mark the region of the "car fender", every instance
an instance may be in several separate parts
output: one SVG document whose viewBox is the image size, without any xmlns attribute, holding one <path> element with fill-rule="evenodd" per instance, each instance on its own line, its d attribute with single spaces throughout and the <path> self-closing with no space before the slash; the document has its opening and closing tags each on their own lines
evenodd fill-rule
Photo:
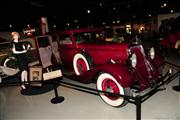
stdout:
<svg viewBox="0 0 180 120">
<path fill-rule="evenodd" d="M 92 58 L 89 53 L 85 50 L 82 50 L 80 53 L 86 57 L 90 66 L 90 68 L 92 68 L 94 64 L 94 62 Z"/>
<path fill-rule="evenodd" d="M 126 64 L 114 64 L 108 63 L 106 64 L 105 64 L 93 67 L 93 69 L 91 69 L 83 74 L 81 75 L 75 75 L 75 74 L 70 76 L 70 78 L 84 83 L 90 83 L 94 81 L 98 74 L 103 73 L 101 72 L 105 72 L 111 74 L 121 85 L 122 86 L 126 88 L 126 87 L 130 87 L 133 84 L 132 73 L 125 65 Z"/>
<path fill-rule="evenodd" d="M 130 87 L 133 83 L 132 73 L 125 64 L 109 64 L 105 65 L 99 70 L 110 74 L 121 84 L 122 87 L 127 88 L 125 87 Z"/>
</svg>

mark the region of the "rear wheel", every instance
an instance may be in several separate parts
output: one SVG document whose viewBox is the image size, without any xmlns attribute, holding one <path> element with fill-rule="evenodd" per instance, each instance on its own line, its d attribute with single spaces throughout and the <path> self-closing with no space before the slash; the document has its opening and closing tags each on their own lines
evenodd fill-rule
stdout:
<svg viewBox="0 0 180 120">
<path fill-rule="evenodd" d="M 107 92 L 119 94 L 124 95 L 126 95 L 128 89 L 123 88 L 117 81 L 113 76 L 107 73 L 101 73 L 98 78 L 97 81 L 97 88 L 98 90 Z M 99 92 L 100 97 L 104 100 L 103 101 L 110 105 L 114 107 L 121 107 L 127 104 L 127 101 L 122 97 L 117 96 L 104 93 Z"/>
</svg>

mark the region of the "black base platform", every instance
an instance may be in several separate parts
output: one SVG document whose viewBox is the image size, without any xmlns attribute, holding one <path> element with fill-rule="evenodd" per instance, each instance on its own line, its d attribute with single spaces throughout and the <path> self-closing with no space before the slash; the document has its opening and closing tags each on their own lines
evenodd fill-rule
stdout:
<svg viewBox="0 0 180 120">
<path fill-rule="evenodd" d="M 27 86 L 26 89 L 21 90 L 21 94 L 24 95 L 36 95 L 45 93 L 54 89 L 54 86 L 51 84 L 44 84 L 46 85 L 38 86 Z"/>
<path fill-rule="evenodd" d="M 60 96 L 56 97 L 55 97 L 51 99 L 51 103 L 53 104 L 57 104 L 63 102 L 64 101 L 64 97 Z"/>
<path fill-rule="evenodd" d="M 174 90 L 178 92 L 180 92 L 180 86 L 173 86 L 173 90 Z"/>
</svg>

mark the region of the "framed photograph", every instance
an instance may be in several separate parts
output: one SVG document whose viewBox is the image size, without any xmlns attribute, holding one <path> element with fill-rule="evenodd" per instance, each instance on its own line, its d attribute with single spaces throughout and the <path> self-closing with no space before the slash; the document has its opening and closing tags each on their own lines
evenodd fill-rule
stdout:
<svg viewBox="0 0 180 120">
<path fill-rule="evenodd" d="M 30 83 L 32 81 L 41 81 L 42 79 L 42 66 L 33 66 L 29 68 L 29 79 Z M 36 82 L 32 82 L 33 85 L 38 84 L 42 84 L 40 82 L 34 83 Z"/>
</svg>

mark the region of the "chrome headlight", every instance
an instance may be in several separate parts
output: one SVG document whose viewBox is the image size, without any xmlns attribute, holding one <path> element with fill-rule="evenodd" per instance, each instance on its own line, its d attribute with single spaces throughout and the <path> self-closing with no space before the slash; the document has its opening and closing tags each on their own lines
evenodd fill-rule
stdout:
<svg viewBox="0 0 180 120">
<path fill-rule="evenodd" d="M 152 47 L 149 52 L 149 55 L 152 60 L 155 58 L 155 51 L 154 47 Z"/>
<path fill-rule="evenodd" d="M 137 64 L 137 57 L 135 53 L 133 53 L 130 58 L 131 64 L 133 68 L 135 68 Z"/>
</svg>

